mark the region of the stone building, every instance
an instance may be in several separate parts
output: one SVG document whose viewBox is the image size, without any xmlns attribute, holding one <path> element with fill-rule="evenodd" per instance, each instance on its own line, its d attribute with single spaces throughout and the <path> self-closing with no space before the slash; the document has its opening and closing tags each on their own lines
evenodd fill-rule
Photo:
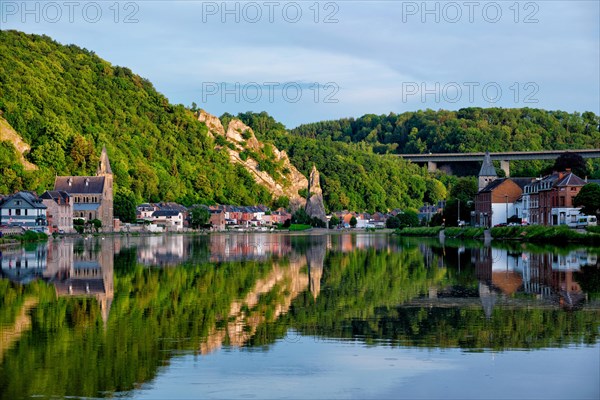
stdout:
<svg viewBox="0 0 600 400">
<path fill-rule="evenodd" d="M 69 233 L 73 231 L 73 206 L 70 195 L 64 191 L 47 191 L 40 196 L 43 203 L 47 208 L 47 213 L 46 211 L 49 233 L 53 233 L 57 232 L 62 233 Z"/>
<path fill-rule="evenodd" d="M 57 176 L 55 180 L 54 190 L 67 192 L 71 197 L 73 205 L 73 218 L 89 221 L 95 219 L 101 220 L 103 231 L 113 231 L 113 175 L 105 146 L 101 153 L 100 163 L 97 170 L 96 176 Z"/>
</svg>

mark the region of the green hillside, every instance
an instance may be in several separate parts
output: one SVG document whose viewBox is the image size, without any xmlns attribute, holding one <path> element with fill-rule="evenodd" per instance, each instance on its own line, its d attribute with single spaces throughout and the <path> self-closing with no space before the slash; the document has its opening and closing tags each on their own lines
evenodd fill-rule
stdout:
<svg viewBox="0 0 600 400">
<path fill-rule="evenodd" d="M 28 159 L 40 167 L 39 171 L 27 172 L 20 166 L 13 147 L 7 142 L 0 143 L 0 194 L 20 189 L 45 190 L 52 185 L 55 174 L 94 174 L 102 145 L 106 145 L 116 177 L 117 190 L 121 193 L 133 192 L 138 200 L 195 202 L 206 201 L 239 204 L 251 204 L 270 201 L 270 195 L 265 189 L 257 185 L 242 167 L 233 166 L 224 150 L 216 150 L 204 124 L 197 122 L 191 111 L 180 105 L 173 105 L 146 80 L 132 73 L 129 69 L 110 65 L 92 52 L 73 45 L 64 46 L 45 36 L 30 35 L 13 31 L 0 31 L 0 111 L 3 116 L 31 147 Z"/>
<path fill-rule="evenodd" d="M 127 68 L 113 66 L 90 51 L 71 45 L 62 45 L 44 36 L 30 35 L 13 31 L 0 31 L 0 113 L 32 148 L 26 157 L 39 167 L 39 171 L 28 172 L 23 169 L 11 144 L 7 142 L 0 143 L 0 194 L 22 189 L 44 190 L 50 188 L 56 174 L 94 174 L 101 146 L 106 144 L 116 178 L 117 192 L 133 193 L 138 201 L 177 201 L 187 204 L 198 202 L 213 202 L 239 204 L 269 203 L 271 196 L 262 186 L 258 186 L 242 167 L 231 164 L 225 150 L 215 150 L 215 144 L 205 125 L 195 119 L 192 111 L 180 105 L 173 105 L 146 80 L 134 74 Z M 319 143 L 290 136 L 282 125 L 268 117 L 269 125 L 278 128 L 270 132 L 246 119 L 257 132 L 259 138 L 285 145 L 291 156 L 292 163 L 307 175 L 314 162 L 321 171 L 327 209 L 384 210 L 397 207 L 415 207 L 420 205 L 428 188 L 442 185 L 429 177 L 423 169 L 392 158 L 385 159 L 365 151 L 369 149 L 338 143 Z M 224 117 L 225 128 L 229 121 Z"/>
<path fill-rule="evenodd" d="M 600 117 L 591 112 L 573 113 L 526 108 L 514 109 L 492 108 L 467 108 L 456 111 L 438 110 L 440 111 L 427 110 L 399 114 L 379 115 L 368 114 L 356 119 L 352 118 L 320 122 L 302 125 L 291 131 L 295 135 L 322 140 L 326 139 L 349 143 L 363 143 L 372 148 L 375 153 L 449 153 L 458 152 L 560 150 L 595 148 L 600 148 Z M 532 175 L 538 175 L 545 163 L 528 161 L 524 163 L 517 162 L 510 166 L 512 171 Z M 590 164 L 591 169 L 598 173 L 600 164 Z"/>
<path fill-rule="evenodd" d="M 385 210 L 408 207 L 418 208 L 425 202 L 433 203 L 445 197 L 446 190 L 443 184 L 429 175 L 425 169 L 394 156 L 382 156 L 373 153 L 370 147 L 363 143 L 353 144 L 307 138 L 289 134 L 285 127 L 264 112 L 259 114 L 253 113 L 241 113 L 236 116 L 252 128 L 259 140 L 271 142 L 278 148 L 286 151 L 292 163 L 307 176 L 314 163 L 321 174 L 321 184 L 326 207 L 330 210 Z M 226 122 L 232 115 L 225 115 L 220 118 Z"/>
</svg>

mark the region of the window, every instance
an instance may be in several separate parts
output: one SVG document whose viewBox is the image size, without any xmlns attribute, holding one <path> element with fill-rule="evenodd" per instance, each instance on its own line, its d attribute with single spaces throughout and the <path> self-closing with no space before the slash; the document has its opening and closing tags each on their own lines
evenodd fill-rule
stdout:
<svg viewBox="0 0 600 400">
<path fill-rule="evenodd" d="M 15 215 L 16 215 L 20 216 L 21 214 L 21 209 L 16 209 L 15 211 Z"/>
<path fill-rule="evenodd" d="M 24 211 L 24 215 L 27 216 L 28 215 L 28 211 L 26 208 Z"/>
</svg>

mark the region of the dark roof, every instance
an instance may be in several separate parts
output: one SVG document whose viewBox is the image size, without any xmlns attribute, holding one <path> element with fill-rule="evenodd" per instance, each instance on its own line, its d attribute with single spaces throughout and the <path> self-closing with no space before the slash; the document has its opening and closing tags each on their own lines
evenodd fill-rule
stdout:
<svg viewBox="0 0 600 400">
<path fill-rule="evenodd" d="M 567 174 L 561 179 L 559 180 L 555 183 L 555 186 L 585 186 L 586 182 L 571 172 Z"/>
<path fill-rule="evenodd" d="M 521 178 L 508 178 L 511 180 L 515 183 L 522 189 L 523 189 L 528 185 L 534 181 L 534 178 L 523 177 Z"/>
<path fill-rule="evenodd" d="M 489 152 L 486 152 L 484 158 L 479 174 L 479 176 L 497 176 L 497 174 L 492 162 Z"/>
<path fill-rule="evenodd" d="M 59 198 L 62 202 L 67 202 L 70 196 L 67 192 L 60 190 L 54 190 L 52 191 L 47 191 L 43 193 L 40 197 L 40 198 L 45 199 L 51 199 L 57 202 L 58 202 Z"/>
<path fill-rule="evenodd" d="M 57 191 L 64 191 L 71 194 L 102 194 L 104 189 L 105 177 L 101 176 L 56 176 L 54 188 Z"/>
<path fill-rule="evenodd" d="M 483 192 L 487 192 L 491 191 L 495 189 L 501 184 L 507 180 L 509 178 L 498 178 L 500 179 L 496 179 L 488 184 L 488 185 L 481 190 L 480 189 L 479 193 Z"/>
<path fill-rule="evenodd" d="M 163 209 L 155 211 L 152 213 L 152 217 L 174 216 L 176 216 L 182 211 L 167 209 Z"/>
<path fill-rule="evenodd" d="M 76 211 L 94 211 L 99 209 L 100 205 L 101 204 L 97 203 L 75 203 L 73 206 L 73 210 Z"/>
<path fill-rule="evenodd" d="M 5 203 L 14 199 L 20 199 L 24 201 L 34 208 L 45 209 L 47 208 L 43 203 L 41 198 L 37 196 L 36 192 L 25 191 L 21 191 L 9 196 L 5 197 L 0 201 L 0 205 Z"/>
<path fill-rule="evenodd" d="M 184 213 L 188 211 L 188 209 L 184 206 L 177 203 L 171 202 L 163 202 L 165 203 L 161 203 L 157 204 L 160 210 L 176 210 Z"/>
</svg>

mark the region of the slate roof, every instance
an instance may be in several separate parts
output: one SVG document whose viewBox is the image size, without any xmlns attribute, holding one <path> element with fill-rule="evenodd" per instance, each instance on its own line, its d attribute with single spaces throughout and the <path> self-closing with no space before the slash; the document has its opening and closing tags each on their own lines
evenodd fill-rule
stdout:
<svg viewBox="0 0 600 400">
<path fill-rule="evenodd" d="M 43 203 L 41 198 L 37 196 L 34 192 L 24 191 L 20 191 L 10 196 L 4 197 L 0 202 L 0 206 L 14 199 L 20 199 L 24 201 L 29 204 L 32 208 L 37 209 L 45 209 L 47 208 Z"/>
<path fill-rule="evenodd" d="M 163 210 L 158 210 L 153 212 L 152 215 L 152 217 L 161 217 L 172 216 L 176 216 L 181 212 L 176 210 L 161 209 Z"/>
<path fill-rule="evenodd" d="M 73 206 L 73 210 L 76 211 L 96 211 L 100 207 L 100 203 L 75 203 Z"/>
<path fill-rule="evenodd" d="M 522 177 L 524 178 L 508 178 L 510 179 L 515 183 L 522 189 L 526 188 L 524 187 L 530 184 L 534 181 L 534 178 Z"/>
<path fill-rule="evenodd" d="M 493 165 L 489 152 L 486 152 L 484 158 L 479 174 L 479 176 L 497 176 L 497 173 Z"/>
<path fill-rule="evenodd" d="M 54 190 L 52 191 L 47 191 L 43 193 L 40 197 L 40 198 L 45 199 L 49 199 L 53 200 L 58 203 L 59 203 L 59 199 L 62 204 L 64 204 L 69 201 L 70 196 L 67 192 L 60 190 Z"/>
<path fill-rule="evenodd" d="M 491 182 L 478 193 L 484 192 L 488 192 L 491 191 L 495 189 L 501 184 L 507 180 L 509 178 L 498 178 L 500 179 L 495 179 L 495 180 Z"/>
<path fill-rule="evenodd" d="M 587 183 L 576 175 L 571 172 L 567 174 L 561 179 L 559 180 L 555 183 L 555 186 L 585 186 Z"/>
<path fill-rule="evenodd" d="M 73 194 L 102 194 L 106 177 L 100 176 L 92 176 L 88 177 L 84 176 L 57 176 L 55 179 L 54 191 L 64 191 Z M 71 184 L 69 184 L 69 180 L 71 180 Z"/>
</svg>

